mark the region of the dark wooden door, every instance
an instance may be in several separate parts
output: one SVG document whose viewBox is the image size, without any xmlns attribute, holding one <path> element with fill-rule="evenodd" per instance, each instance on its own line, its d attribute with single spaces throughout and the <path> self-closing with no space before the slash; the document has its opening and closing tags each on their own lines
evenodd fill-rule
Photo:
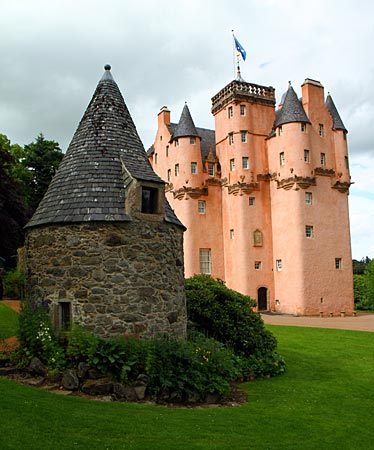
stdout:
<svg viewBox="0 0 374 450">
<path fill-rule="evenodd" d="M 258 297 L 257 301 L 258 305 L 258 310 L 260 311 L 264 311 L 268 310 L 267 301 L 267 289 L 266 287 L 262 287 L 258 289 Z"/>
</svg>

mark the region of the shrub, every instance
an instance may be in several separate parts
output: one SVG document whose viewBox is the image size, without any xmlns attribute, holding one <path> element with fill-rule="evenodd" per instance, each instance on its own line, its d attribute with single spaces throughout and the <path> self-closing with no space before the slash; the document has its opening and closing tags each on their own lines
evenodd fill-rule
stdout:
<svg viewBox="0 0 374 450">
<path fill-rule="evenodd" d="M 4 284 L 4 296 L 8 298 L 24 300 L 24 287 L 25 279 L 23 270 L 18 268 L 7 272 L 5 274 L 3 282 Z"/>
<path fill-rule="evenodd" d="M 264 323 L 259 314 L 255 313 L 252 309 L 256 302 L 249 297 L 227 288 L 221 280 L 214 279 L 205 275 L 196 275 L 186 280 L 186 289 L 188 317 L 193 328 L 223 343 L 234 350 L 235 354 L 247 357 L 254 355 L 265 355 L 275 351 L 277 343 L 276 339 L 271 332 L 265 329 Z"/>
</svg>

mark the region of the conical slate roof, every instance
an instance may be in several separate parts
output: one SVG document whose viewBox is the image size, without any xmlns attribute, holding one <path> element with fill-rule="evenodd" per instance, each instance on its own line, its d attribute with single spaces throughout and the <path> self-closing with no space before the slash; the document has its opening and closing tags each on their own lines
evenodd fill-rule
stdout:
<svg viewBox="0 0 374 450">
<path fill-rule="evenodd" d="M 192 118 L 187 104 L 185 104 L 178 124 L 173 134 L 172 138 L 174 139 L 182 137 L 192 136 L 199 137 L 199 135 L 197 131 Z"/>
<path fill-rule="evenodd" d="M 346 132 L 348 132 L 344 125 L 330 94 L 328 94 L 325 104 L 333 120 L 333 129 L 336 130 L 342 130 Z"/>
<path fill-rule="evenodd" d="M 310 122 L 300 101 L 291 85 L 290 85 L 287 91 L 285 96 L 282 97 L 282 108 L 279 110 L 277 112 L 274 128 L 287 123 L 295 122 L 310 123 Z"/>
<path fill-rule="evenodd" d="M 98 85 L 65 155 L 45 195 L 27 227 L 37 226 L 46 224 L 95 221 L 129 221 L 130 217 L 125 212 L 125 178 L 131 178 L 165 184 L 154 172 L 149 162 L 133 121 L 119 89 L 110 72 L 110 66 L 107 65 L 103 76 Z M 166 220 L 182 225 L 171 209 L 167 207 Z"/>
</svg>

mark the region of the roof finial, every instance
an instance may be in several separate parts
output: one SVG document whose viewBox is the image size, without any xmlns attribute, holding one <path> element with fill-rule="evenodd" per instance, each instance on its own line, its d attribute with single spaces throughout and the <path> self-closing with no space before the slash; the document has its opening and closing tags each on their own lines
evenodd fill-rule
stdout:
<svg viewBox="0 0 374 450">
<path fill-rule="evenodd" d="M 291 82 L 292 81 L 288 81 L 290 87 L 292 85 Z"/>
<path fill-rule="evenodd" d="M 111 65 L 110 64 L 106 64 L 104 67 L 104 68 L 106 71 L 110 71 L 111 69 Z"/>
</svg>

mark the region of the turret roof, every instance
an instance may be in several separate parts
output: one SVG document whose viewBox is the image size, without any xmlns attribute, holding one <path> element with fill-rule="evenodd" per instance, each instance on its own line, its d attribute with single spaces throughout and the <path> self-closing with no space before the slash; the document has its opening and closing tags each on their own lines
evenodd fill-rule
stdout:
<svg viewBox="0 0 374 450">
<path fill-rule="evenodd" d="M 348 132 L 343 123 L 342 119 L 341 119 L 339 114 L 330 94 L 328 94 L 325 104 L 333 120 L 333 129 L 336 130 L 342 130 L 346 132 Z"/>
<path fill-rule="evenodd" d="M 173 134 L 172 139 L 183 137 L 192 136 L 198 137 L 199 135 L 197 131 L 192 118 L 187 104 L 185 104 L 178 124 Z"/>
<path fill-rule="evenodd" d="M 292 86 L 290 85 L 285 95 L 286 96 L 282 96 L 282 108 L 277 112 L 276 119 L 274 124 L 274 128 L 287 123 L 295 122 L 310 123 L 310 121 L 307 116 L 304 109 L 302 104 L 298 98 Z"/>
<path fill-rule="evenodd" d="M 105 65 L 105 72 L 96 89 L 65 155 L 45 195 L 27 227 L 57 223 L 97 221 L 128 221 L 132 219 L 125 213 L 125 194 L 124 177 L 159 183 L 164 183 L 153 171 L 135 126 L 121 93 L 110 72 L 110 65 Z M 168 204 L 166 210 L 166 220 L 182 226 Z"/>
</svg>

